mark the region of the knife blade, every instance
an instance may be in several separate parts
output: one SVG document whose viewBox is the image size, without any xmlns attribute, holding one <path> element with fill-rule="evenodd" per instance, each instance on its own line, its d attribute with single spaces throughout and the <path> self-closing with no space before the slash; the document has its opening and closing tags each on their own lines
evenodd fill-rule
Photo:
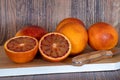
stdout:
<svg viewBox="0 0 120 80">
<path fill-rule="evenodd" d="M 101 60 L 107 58 L 109 58 L 114 57 L 112 56 L 120 53 L 120 48 L 113 48 L 115 49 L 107 50 L 100 50 L 86 53 L 81 54 L 72 58 L 72 64 L 76 66 L 80 66 L 85 64 L 90 63 Z"/>
</svg>

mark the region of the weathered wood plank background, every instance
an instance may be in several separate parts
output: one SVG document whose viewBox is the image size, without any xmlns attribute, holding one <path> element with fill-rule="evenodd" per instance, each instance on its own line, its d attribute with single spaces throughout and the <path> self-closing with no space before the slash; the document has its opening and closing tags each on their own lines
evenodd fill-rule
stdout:
<svg viewBox="0 0 120 80">
<path fill-rule="evenodd" d="M 109 23 L 114 26 L 118 31 L 120 34 L 120 0 L 0 0 L 0 45 L 3 45 L 6 40 L 11 37 L 13 37 L 18 30 L 25 25 L 31 24 L 36 25 L 42 26 L 43 27 L 49 31 L 54 31 L 57 24 L 63 19 L 69 17 L 73 17 L 81 19 L 85 24 L 87 29 L 91 24 L 92 24 L 96 22 L 103 21 Z M 119 46 L 120 44 L 120 39 L 119 41 Z M 119 36 L 120 38 L 120 35 Z"/>
</svg>

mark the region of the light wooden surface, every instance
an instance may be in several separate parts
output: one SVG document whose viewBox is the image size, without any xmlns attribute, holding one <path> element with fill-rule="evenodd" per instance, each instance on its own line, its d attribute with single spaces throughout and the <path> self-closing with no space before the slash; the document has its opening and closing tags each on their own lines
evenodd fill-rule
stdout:
<svg viewBox="0 0 120 80">
<path fill-rule="evenodd" d="M 3 46 L 0 46 L 0 55 L 1 53 L 0 58 L 0 69 L 17 68 L 29 67 L 33 67 L 46 66 L 59 66 L 68 65 L 72 65 L 72 58 L 74 58 L 69 56 L 68 58 L 61 62 L 50 62 L 43 59 L 40 55 L 38 56 L 31 62 L 23 64 L 17 64 L 11 61 L 6 54 L 4 50 Z M 90 63 L 91 64 L 100 64 L 105 63 L 103 64 L 108 63 L 115 63 L 120 62 L 120 54 L 116 55 L 111 58 L 101 60 L 96 62 Z M 86 51 L 85 51 L 82 53 L 89 52 L 89 50 L 88 50 Z M 39 52 L 38 54 L 40 54 Z M 91 50 L 90 51 L 91 53 Z"/>
<path fill-rule="evenodd" d="M 117 55 L 112 57 L 112 58 L 105 59 L 91 63 L 83 65 L 84 66 L 73 66 L 72 63 L 72 57 L 68 57 L 68 58 L 61 62 L 49 62 L 43 59 L 42 58 L 40 55 L 37 57 L 31 62 L 23 64 L 17 64 L 11 61 L 6 54 L 4 50 L 3 46 L 0 46 L 0 54 L 1 52 L 0 61 L 0 77 L 11 76 L 15 76 L 28 75 L 32 75 L 45 74 L 48 75 L 46 74 L 66 73 L 79 72 L 83 72 L 104 71 L 119 70 L 120 68 L 120 54 Z M 87 51 L 83 51 L 85 52 L 89 52 L 89 50 Z M 39 52 L 38 54 L 40 54 Z"/>
<path fill-rule="evenodd" d="M 23 64 L 17 64 L 11 61 L 6 54 L 3 48 L 3 46 L 0 46 L 0 55 L 1 53 L 0 58 L 0 69 L 4 69 L 8 68 L 6 69 L 11 68 L 18 68 L 29 67 L 33 67 L 46 66 L 54 66 L 61 65 L 59 66 L 63 65 L 67 65 L 71 64 L 71 58 L 66 60 L 66 61 L 58 63 L 54 63 L 43 60 L 41 56 L 40 55 L 38 56 L 31 62 Z M 40 54 L 39 52 L 38 54 Z"/>
</svg>

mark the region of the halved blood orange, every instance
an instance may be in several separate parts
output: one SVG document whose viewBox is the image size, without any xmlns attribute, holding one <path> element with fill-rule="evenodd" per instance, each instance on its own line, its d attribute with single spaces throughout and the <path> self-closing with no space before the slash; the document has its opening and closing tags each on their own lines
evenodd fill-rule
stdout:
<svg viewBox="0 0 120 80">
<path fill-rule="evenodd" d="M 35 56 L 38 50 L 38 40 L 35 38 L 28 36 L 17 36 L 19 37 L 15 37 L 11 38 L 5 42 L 4 47 L 4 49 L 6 53 L 11 60 L 16 63 L 25 63 L 30 61 L 33 60 L 33 59 Z"/>
<path fill-rule="evenodd" d="M 39 44 L 39 50 L 42 56 L 49 61 L 51 61 L 56 62 L 61 61 L 68 57 L 70 53 L 71 49 L 71 44 L 67 37 L 60 33 L 54 32 L 49 33 L 46 34 L 40 39 Z"/>
</svg>

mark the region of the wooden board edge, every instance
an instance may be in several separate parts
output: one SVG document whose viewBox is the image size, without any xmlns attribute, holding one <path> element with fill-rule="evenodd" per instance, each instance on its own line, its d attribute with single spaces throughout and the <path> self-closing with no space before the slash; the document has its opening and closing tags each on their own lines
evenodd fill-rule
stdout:
<svg viewBox="0 0 120 80">
<path fill-rule="evenodd" d="M 60 66 L 49 66 L 35 67 L 18 68 L 9 68 L 7 69 L 8 68 L 4 69 L 0 69 L 0 77 L 15 76 L 30 75 L 45 74 L 49 74 L 64 73 L 79 72 L 88 72 L 101 71 L 105 71 L 116 70 L 120 69 L 120 62 L 116 62 L 118 63 L 106 63 L 102 64 L 104 63 L 100 64 L 88 64 L 81 66 L 64 65 Z"/>
</svg>

